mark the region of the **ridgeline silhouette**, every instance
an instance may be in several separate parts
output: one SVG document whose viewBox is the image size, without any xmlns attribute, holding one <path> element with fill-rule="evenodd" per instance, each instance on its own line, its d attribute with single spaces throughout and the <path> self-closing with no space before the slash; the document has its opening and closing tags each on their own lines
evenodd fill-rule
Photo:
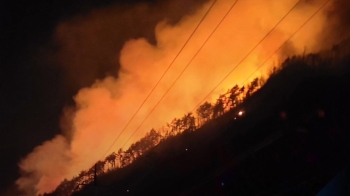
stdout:
<svg viewBox="0 0 350 196">
<path fill-rule="evenodd" d="M 272 68 L 269 79 L 255 78 L 246 86 L 235 85 L 225 93 L 219 96 L 215 103 L 206 102 L 199 106 L 195 114 L 188 113 L 179 118 L 175 118 L 159 130 L 152 129 L 141 139 L 133 144 L 127 149 L 121 149 L 108 155 L 105 159 L 97 162 L 95 166 L 68 180 L 64 180 L 53 193 L 45 193 L 44 196 L 93 195 L 96 187 L 99 195 L 156 194 L 178 195 L 182 194 L 209 195 L 256 195 L 289 194 L 315 195 L 326 183 L 350 161 L 350 157 L 345 155 L 350 153 L 349 135 L 350 81 L 350 40 L 348 39 L 330 49 L 314 54 L 307 54 L 289 57 L 278 67 Z M 95 171 L 99 180 L 94 179 Z"/>
</svg>

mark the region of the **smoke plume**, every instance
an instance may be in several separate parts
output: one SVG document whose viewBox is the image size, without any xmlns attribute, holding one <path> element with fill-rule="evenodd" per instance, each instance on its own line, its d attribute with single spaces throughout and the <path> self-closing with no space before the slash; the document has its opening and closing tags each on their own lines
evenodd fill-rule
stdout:
<svg viewBox="0 0 350 196">
<path fill-rule="evenodd" d="M 95 78 L 94 84 L 81 89 L 74 97 L 75 106 L 64 109 L 62 120 L 62 135 L 59 135 L 37 147 L 20 162 L 19 166 L 23 175 L 16 182 L 20 189 L 29 195 L 53 191 L 62 180 L 71 178 L 82 170 L 86 170 L 105 155 L 106 151 L 133 115 L 177 54 L 205 13 L 213 2 L 184 0 L 180 3 L 174 0 L 156 4 L 119 5 L 93 10 L 87 14 L 78 16 L 57 26 L 54 37 L 59 49 L 53 55 L 60 65 L 66 69 L 67 85 L 85 85 Z M 275 1 L 269 0 L 247 0 L 239 1 L 159 105 L 127 144 L 125 149 L 133 142 L 139 139 L 152 128 L 159 128 L 172 119 L 192 110 L 216 85 L 270 30 L 294 5 L 298 0 Z M 233 0 L 218 0 L 193 37 L 142 108 L 109 152 L 116 151 L 121 147 L 157 103 L 198 50 L 234 2 Z M 230 76 L 207 100 L 212 101 L 218 94 L 224 92 L 235 84 L 240 84 L 311 16 L 325 1 L 303 1 L 285 19 Z M 329 12 L 321 11 L 303 28 L 293 38 L 285 48 L 284 53 L 303 53 L 306 47 L 307 52 L 316 52 L 321 49 L 319 40 L 330 19 Z M 265 74 L 283 52 L 279 52 L 250 79 Z M 187 8 L 179 16 L 175 11 Z M 166 13 L 170 13 L 171 17 L 165 17 Z M 165 19 L 157 21 L 160 16 Z M 331 20 L 338 20 L 335 16 Z M 334 5 L 330 3 L 327 8 Z M 141 22 L 135 21 L 142 18 Z M 154 29 L 152 23 L 156 24 Z"/>
</svg>

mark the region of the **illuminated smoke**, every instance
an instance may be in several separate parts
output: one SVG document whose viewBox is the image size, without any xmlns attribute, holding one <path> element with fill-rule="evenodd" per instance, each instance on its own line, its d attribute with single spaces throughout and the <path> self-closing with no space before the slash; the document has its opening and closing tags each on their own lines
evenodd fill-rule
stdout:
<svg viewBox="0 0 350 196">
<path fill-rule="evenodd" d="M 23 175 L 17 181 L 18 186 L 29 195 L 52 191 L 64 178 L 68 179 L 91 166 L 105 154 L 108 148 L 132 116 L 174 58 L 212 2 L 209 2 L 191 15 L 187 15 L 175 24 L 171 24 L 166 20 L 159 22 L 155 29 L 155 44 L 144 38 L 126 40 L 120 52 L 114 44 L 120 43 L 119 34 L 113 34 L 113 20 L 118 26 L 120 7 L 117 6 L 95 10 L 88 14 L 58 25 L 54 36 L 61 47 L 56 55 L 64 67 L 75 70 L 77 66 L 87 65 L 86 72 L 78 73 L 74 70 L 69 77 L 84 78 L 93 78 L 101 65 L 106 64 L 110 67 L 121 67 L 109 69 L 119 73 L 111 73 L 102 80 L 98 80 L 91 86 L 80 90 L 74 97 L 76 107 L 64 109 L 62 136 L 61 134 L 35 148 L 19 165 Z M 294 0 L 279 1 L 265 0 L 245 0 L 238 3 L 161 103 L 126 146 L 137 140 L 153 127 L 157 129 L 172 119 L 192 110 L 198 103 L 269 31 L 288 11 L 298 1 Z M 109 153 L 119 149 L 143 120 L 204 42 L 232 4 L 232 0 L 219 0 L 157 88 Z M 208 99 L 210 101 L 234 85 L 242 82 L 295 31 L 311 16 L 324 1 L 313 1 L 309 3 L 301 3 L 281 24 L 232 74 Z M 298 53 L 319 51 L 318 37 L 327 24 L 326 15 L 320 11 L 295 37 L 283 51 L 278 53 L 258 72 L 252 78 L 265 74 L 278 59 L 282 53 Z M 145 9 L 144 5 L 136 9 Z M 132 17 L 133 13 L 127 15 Z"/>
</svg>

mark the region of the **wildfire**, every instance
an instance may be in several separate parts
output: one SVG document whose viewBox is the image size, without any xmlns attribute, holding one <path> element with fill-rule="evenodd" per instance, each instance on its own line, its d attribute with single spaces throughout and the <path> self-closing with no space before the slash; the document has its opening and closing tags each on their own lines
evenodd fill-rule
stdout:
<svg viewBox="0 0 350 196">
<path fill-rule="evenodd" d="M 72 130 L 64 130 L 71 132 L 73 136 L 71 141 L 60 135 L 38 147 L 20 162 L 21 170 L 32 175 L 23 175 L 17 182 L 21 189 L 34 194 L 53 191 L 65 178 L 69 179 L 87 169 L 102 157 L 115 138 L 123 129 L 156 84 L 166 69 L 167 73 L 113 147 L 111 151 L 118 151 L 120 147 L 128 148 L 130 144 L 140 139 L 153 128 L 160 129 L 168 122 L 191 111 L 222 79 L 266 34 L 288 11 L 297 2 L 292 0 L 283 1 L 270 1 L 266 0 L 256 1 L 251 0 L 239 1 L 203 47 L 195 59 L 191 60 L 234 2 L 230 0 L 219 0 L 216 4 L 181 53 L 174 63 L 167 71 L 167 67 L 173 60 L 209 7 L 212 2 L 207 3 L 190 16 L 183 17 L 176 25 L 168 24 L 166 20 L 159 23 L 155 30 L 157 44 L 153 45 L 143 38 L 127 40 L 121 51 L 111 50 L 113 43 L 118 40 L 118 34 L 108 33 L 115 31 L 114 26 L 109 24 L 112 19 L 118 24 L 118 11 L 113 12 L 109 10 L 119 10 L 118 4 L 110 8 L 106 15 L 106 8 L 95 10 L 77 20 L 67 21 L 58 25 L 54 35 L 61 47 L 57 55 L 64 66 L 71 67 L 80 66 L 79 62 L 88 63 L 94 62 L 98 64 L 101 60 L 92 46 L 96 46 L 101 54 L 109 54 L 110 66 L 118 66 L 119 61 L 121 68 L 117 78 L 109 76 L 102 80 L 98 80 L 90 87 L 81 89 L 74 98 L 76 105 L 76 111 L 73 115 L 69 114 L 65 118 L 72 118 Z M 306 4 L 297 7 L 295 11 L 288 15 L 278 28 L 258 46 L 216 90 L 205 101 L 215 100 L 218 96 L 236 84 L 263 75 L 272 68 L 273 64 L 282 52 L 277 54 L 263 67 L 259 71 L 252 75 L 258 65 L 269 57 L 284 41 L 293 32 L 317 9 L 318 4 Z M 318 14 L 310 25 L 306 26 L 290 44 L 294 47 L 293 52 L 302 53 L 306 43 L 311 51 L 317 49 L 316 39 L 326 20 L 324 14 Z M 171 86 L 171 90 L 149 116 L 149 113 Z M 127 144 L 123 145 L 136 130 L 139 129 Z M 49 147 L 55 149 L 55 153 L 46 153 Z M 173 81 L 181 74 L 178 81 L 172 86 Z M 238 116 L 244 115 L 245 111 L 238 111 Z M 138 127 L 147 116 L 147 121 L 140 127 Z M 188 68 L 182 73 L 184 67 L 189 64 Z M 286 46 L 285 53 L 290 53 Z"/>
</svg>

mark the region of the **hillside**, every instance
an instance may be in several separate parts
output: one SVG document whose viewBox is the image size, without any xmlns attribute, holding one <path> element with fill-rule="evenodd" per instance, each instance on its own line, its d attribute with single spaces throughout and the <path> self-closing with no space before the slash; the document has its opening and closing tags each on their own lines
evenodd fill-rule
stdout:
<svg viewBox="0 0 350 196">
<path fill-rule="evenodd" d="M 99 195 L 150 194 L 187 195 L 230 195 L 234 194 L 243 195 L 252 195 L 295 194 L 314 195 L 338 172 L 350 161 L 348 155 L 350 148 L 348 142 L 350 136 L 348 131 L 350 116 L 348 112 L 350 96 L 350 56 L 334 50 L 317 54 L 311 54 L 304 56 L 296 56 L 289 58 L 281 65 L 281 69 L 272 74 L 264 86 L 250 96 L 246 97 L 243 103 L 213 120 L 207 122 L 196 131 L 185 131 L 179 134 L 167 138 L 125 167 L 99 175 L 96 182 L 97 186 L 92 183 L 72 195 L 94 195 L 96 190 Z M 245 111 L 242 116 L 238 115 L 238 111 Z M 55 192 L 48 195 L 62 195 Z"/>
</svg>

